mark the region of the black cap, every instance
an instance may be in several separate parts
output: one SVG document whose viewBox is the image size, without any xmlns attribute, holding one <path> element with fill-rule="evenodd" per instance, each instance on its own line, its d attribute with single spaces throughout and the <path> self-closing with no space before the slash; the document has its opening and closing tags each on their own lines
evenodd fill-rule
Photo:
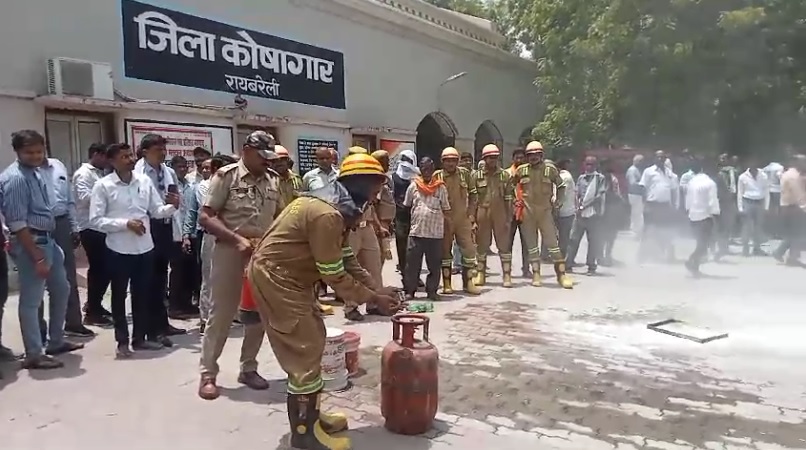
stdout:
<svg viewBox="0 0 806 450">
<path fill-rule="evenodd" d="M 268 159 L 277 159 L 278 157 L 274 151 L 275 139 L 272 135 L 262 130 L 252 132 L 248 135 L 243 146 L 247 146 L 256 149 L 263 158 Z"/>
</svg>

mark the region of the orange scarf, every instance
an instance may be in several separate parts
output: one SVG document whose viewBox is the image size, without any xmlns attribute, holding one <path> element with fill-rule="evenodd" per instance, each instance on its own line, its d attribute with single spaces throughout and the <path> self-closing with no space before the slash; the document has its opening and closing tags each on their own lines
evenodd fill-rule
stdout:
<svg viewBox="0 0 806 450">
<path fill-rule="evenodd" d="M 419 176 L 414 179 L 414 181 L 417 187 L 421 193 L 427 196 L 433 196 L 436 192 L 438 188 L 444 184 L 443 180 L 439 180 L 432 178 L 430 182 L 426 183 L 422 177 Z"/>
<path fill-rule="evenodd" d="M 524 196 L 523 195 L 523 189 L 522 184 L 518 182 L 515 186 L 515 198 L 518 203 L 514 208 L 514 217 L 516 221 L 521 222 L 524 216 L 525 206 L 523 203 Z M 511 171 L 514 177 L 517 172 L 517 167 L 513 164 L 511 167 Z"/>
</svg>

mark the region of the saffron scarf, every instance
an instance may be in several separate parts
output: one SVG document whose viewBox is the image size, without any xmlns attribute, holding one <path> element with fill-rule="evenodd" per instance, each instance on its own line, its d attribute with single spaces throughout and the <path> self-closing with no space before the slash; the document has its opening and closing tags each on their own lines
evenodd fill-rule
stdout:
<svg viewBox="0 0 806 450">
<path fill-rule="evenodd" d="M 525 206 L 523 203 L 524 198 L 523 193 L 523 188 L 520 183 L 516 182 L 515 187 L 515 200 L 518 201 L 514 208 L 514 217 L 517 222 L 522 222 L 523 218 L 524 218 Z M 514 163 L 510 169 L 513 176 L 517 173 L 517 167 Z"/>
<path fill-rule="evenodd" d="M 427 196 L 433 196 L 436 192 L 438 188 L 444 184 L 443 180 L 438 180 L 432 178 L 430 182 L 426 183 L 424 179 L 420 176 L 416 176 L 414 180 L 416 186 L 421 193 Z"/>
</svg>

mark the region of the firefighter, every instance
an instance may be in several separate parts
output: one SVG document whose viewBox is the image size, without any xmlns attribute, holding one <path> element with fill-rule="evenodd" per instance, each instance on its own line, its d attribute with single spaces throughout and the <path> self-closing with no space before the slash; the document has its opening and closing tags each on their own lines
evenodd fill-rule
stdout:
<svg viewBox="0 0 806 450">
<path fill-rule="evenodd" d="M 375 281 L 376 285 L 382 285 L 382 253 L 375 230 L 376 212 L 375 204 L 378 196 L 373 196 L 367 203 L 362 218 L 357 224 L 356 229 L 349 234 L 348 242 L 358 262 L 369 274 Z M 343 298 L 345 304 L 344 309 L 344 317 L 351 321 L 364 321 L 364 316 L 359 309 L 359 303 L 354 302 L 351 297 L 340 297 L 337 292 L 337 297 Z M 367 150 L 359 146 L 349 148 L 349 155 L 364 155 L 376 161 L 376 159 L 369 155 Z M 371 315 L 379 314 L 377 309 L 371 301 L 366 307 L 366 314 Z"/>
<path fill-rule="evenodd" d="M 316 280 L 322 279 L 335 290 L 336 294 L 359 303 L 371 302 L 390 316 L 401 306 L 394 296 L 395 288 L 383 288 L 361 267 L 347 241 L 347 237 L 363 218 L 362 209 L 369 200 L 377 196 L 386 178 L 381 165 L 368 154 L 346 156 L 334 190 L 319 190 L 304 194 L 283 211 L 274 224 L 257 245 L 247 271 L 250 285 L 271 346 L 278 362 L 288 376 L 287 403 L 291 434 L 290 447 L 311 450 L 345 450 L 350 448 L 350 438 L 329 436 L 347 428 L 347 417 L 342 414 L 326 414 L 320 411 L 319 397 L 324 385 L 321 373 L 321 365 L 326 337 L 325 323 L 315 307 L 315 296 L 311 287 Z"/>
<path fill-rule="evenodd" d="M 512 213 L 513 190 L 510 175 L 499 167 L 498 162 L 500 155 L 500 149 L 494 144 L 486 144 L 482 150 L 483 168 L 475 171 L 473 175 L 478 192 L 478 207 L 475 215 L 478 225 L 476 236 L 477 240 L 478 258 L 477 271 L 475 285 L 482 286 L 486 283 L 487 251 L 490 246 L 492 237 L 494 237 L 502 268 L 503 287 L 512 287 L 511 272 L 511 264 L 512 260 L 511 247 L 512 243 L 509 236 L 509 231 Z"/>
<path fill-rule="evenodd" d="M 285 204 L 289 204 L 298 197 L 302 186 L 302 178 L 291 170 L 291 161 L 289 151 L 279 144 L 275 146 L 275 152 L 278 157 L 273 163 L 273 167 L 280 176 L 280 192 Z"/>
<path fill-rule="evenodd" d="M 528 162 L 517 168 L 515 180 L 523 196 L 523 200 L 516 201 L 516 208 L 522 208 L 523 212 L 522 229 L 525 235 L 529 258 L 533 273 L 532 286 L 541 286 L 540 261 L 539 247 L 537 241 L 537 233 L 538 229 L 547 244 L 548 252 L 554 264 L 556 274 L 559 284 L 566 289 L 573 288 L 573 282 L 566 273 L 564 257 L 559 247 L 557 234 L 554 222 L 553 210 L 560 207 L 564 195 L 565 187 L 558 170 L 554 165 L 544 161 L 544 152 L 542 144 L 536 141 L 532 141 L 527 146 L 525 151 Z"/>
<path fill-rule="evenodd" d="M 434 179 L 443 181 L 448 191 L 449 201 L 451 208 L 446 217 L 442 249 L 443 257 L 442 262 L 443 294 L 452 294 L 453 290 L 451 281 L 452 245 L 455 237 L 461 252 L 463 291 L 472 295 L 479 295 L 480 291 L 474 282 L 476 262 L 476 250 L 472 235 L 476 225 L 474 216 L 476 209 L 477 190 L 471 172 L 463 167 L 459 167 L 460 153 L 453 147 L 446 147 L 441 154 L 442 168 L 433 174 Z"/>
<path fill-rule="evenodd" d="M 388 260 L 392 259 L 390 243 L 390 239 L 393 233 L 392 228 L 392 223 L 395 219 L 396 209 L 392 188 L 391 176 L 387 175 L 387 182 L 382 189 L 375 204 L 376 221 L 375 222 L 375 229 L 381 252 L 381 267 Z M 389 153 L 384 150 L 378 150 L 370 154 L 379 161 L 384 169 L 388 174 L 390 162 Z"/>
</svg>

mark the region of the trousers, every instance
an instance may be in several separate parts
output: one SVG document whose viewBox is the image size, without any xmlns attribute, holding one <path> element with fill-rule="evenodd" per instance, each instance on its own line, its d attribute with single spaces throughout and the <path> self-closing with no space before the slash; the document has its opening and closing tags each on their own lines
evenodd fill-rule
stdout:
<svg viewBox="0 0 806 450">
<path fill-rule="evenodd" d="M 630 207 L 630 228 L 633 233 L 639 236 L 643 233 L 644 223 L 644 203 L 642 195 L 634 194 L 629 194 L 628 199 Z"/>
<path fill-rule="evenodd" d="M 453 258 L 452 249 L 454 238 L 460 248 L 462 267 L 466 269 L 475 269 L 477 261 L 476 256 L 476 249 L 472 234 L 472 226 L 469 217 L 464 216 L 462 217 L 454 217 L 445 220 L 444 227 L 444 233 L 442 241 L 442 260 L 441 264 L 442 268 L 451 268 Z"/>
<path fill-rule="evenodd" d="M 518 233 L 521 245 L 521 249 L 522 271 L 526 272 L 526 271 L 530 270 L 530 261 L 528 255 L 528 246 L 527 246 L 522 222 L 512 219 L 509 230 L 509 238 L 510 248 L 514 249 L 514 241 L 516 230 Z"/>
<path fill-rule="evenodd" d="M 365 225 L 350 233 L 348 238 L 348 242 L 356 257 L 359 263 L 369 274 L 379 287 L 383 285 L 381 258 L 382 256 L 376 235 L 371 225 Z M 345 309 L 349 310 L 358 308 L 358 305 L 351 299 L 344 299 L 345 303 Z"/>
<path fill-rule="evenodd" d="M 745 198 L 743 201 L 743 212 L 741 213 L 742 223 L 742 239 L 743 253 L 748 254 L 750 250 L 750 242 L 752 238 L 753 250 L 760 251 L 761 247 L 763 230 L 762 228 L 765 211 L 763 201 L 759 200 L 751 200 Z"/>
<path fill-rule="evenodd" d="M 493 239 L 494 238 L 501 262 L 511 263 L 512 259 L 512 241 L 510 237 L 510 231 L 511 221 L 508 214 L 495 214 L 492 208 L 488 208 L 480 207 L 477 214 L 478 229 L 476 234 L 478 254 L 478 262 L 482 264 L 486 263 L 487 254 Z"/>
<path fill-rule="evenodd" d="M 407 266 L 404 272 L 404 291 L 408 294 L 413 295 L 416 293 L 419 283 L 423 257 L 425 258 L 427 268 L 429 272 L 426 279 L 426 292 L 430 295 L 436 293 L 439 286 L 440 276 L 441 244 L 441 240 L 437 238 L 425 238 L 413 236 L 409 236 L 407 252 Z"/>
<path fill-rule="evenodd" d="M 111 278 L 110 271 L 111 267 L 106 260 L 107 256 L 106 238 L 106 234 L 101 232 L 90 229 L 85 229 L 80 232 L 81 245 L 84 249 L 88 261 L 87 278 L 87 295 L 86 312 L 88 316 L 99 315 L 102 310 L 102 306 L 103 298 L 110 285 Z"/>
<path fill-rule="evenodd" d="M 540 248 L 538 244 L 537 233 L 539 232 L 547 247 L 549 255 L 554 263 L 564 262 L 564 257 L 562 252 L 559 247 L 557 231 L 555 226 L 553 213 L 551 207 L 533 207 L 527 209 L 521 226 L 526 236 L 526 245 L 528 249 L 529 263 L 539 263 L 540 259 Z"/>
<path fill-rule="evenodd" d="M 213 250 L 215 245 L 215 236 L 204 232 L 202 239 L 200 253 L 199 253 L 201 269 L 201 284 L 199 300 L 200 319 L 206 322 L 209 317 L 210 312 L 212 308 L 211 295 L 211 278 Z"/>
<path fill-rule="evenodd" d="M 596 270 L 598 261 L 602 256 L 601 228 L 603 217 L 599 216 L 595 216 L 584 218 L 578 215 L 574 223 L 570 241 L 567 252 L 566 266 L 573 266 L 583 236 L 586 236 L 588 245 L 587 251 L 586 264 L 590 270 Z"/>
<path fill-rule="evenodd" d="M 150 280 L 152 275 L 151 268 L 153 261 L 153 250 L 143 254 L 121 254 L 108 249 L 107 260 L 110 264 L 111 286 L 111 309 L 115 332 L 115 339 L 118 344 L 130 344 L 130 337 L 126 312 L 126 305 L 127 291 L 130 292 L 131 302 L 132 326 L 131 341 L 136 342 L 145 340 L 147 336 L 157 334 L 154 325 L 151 321 L 152 317 L 151 311 L 152 303 L 148 297 Z"/>
</svg>

